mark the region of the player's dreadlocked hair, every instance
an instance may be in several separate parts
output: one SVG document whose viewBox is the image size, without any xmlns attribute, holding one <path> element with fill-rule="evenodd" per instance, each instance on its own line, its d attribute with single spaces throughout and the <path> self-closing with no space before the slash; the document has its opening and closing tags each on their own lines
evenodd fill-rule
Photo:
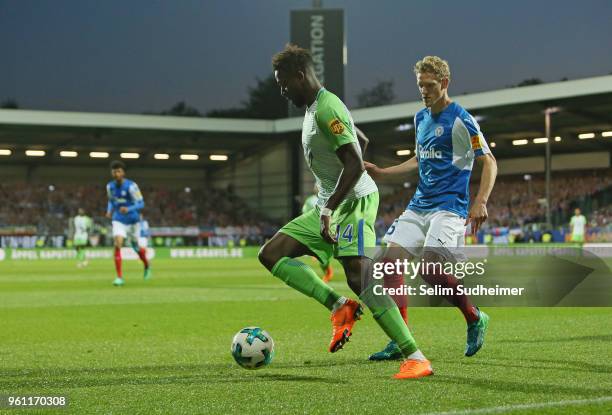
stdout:
<svg viewBox="0 0 612 415">
<path fill-rule="evenodd" d="M 426 56 L 415 64 L 414 69 L 415 74 L 424 73 L 430 73 L 436 76 L 437 79 L 440 80 L 446 78 L 450 80 L 450 70 L 448 62 L 436 56 Z"/>
<path fill-rule="evenodd" d="M 306 72 L 306 70 L 313 67 L 313 62 L 311 54 L 307 49 L 301 48 L 294 44 L 288 43 L 283 51 L 279 52 L 273 56 L 272 61 L 273 70 L 281 70 L 285 72 L 293 74 L 299 71 Z"/>
</svg>

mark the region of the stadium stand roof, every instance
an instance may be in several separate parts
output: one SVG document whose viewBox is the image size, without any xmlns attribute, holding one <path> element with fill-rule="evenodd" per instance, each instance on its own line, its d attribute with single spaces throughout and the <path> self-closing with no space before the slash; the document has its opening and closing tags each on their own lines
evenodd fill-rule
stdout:
<svg viewBox="0 0 612 415">
<path fill-rule="evenodd" d="M 198 163 L 209 164 L 208 154 L 226 154 L 233 158 L 239 158 L 279 139 L 299 139 L 302 117 L 273 120 L 231 119 L 46 111 L 0 109 L 0 147 L 13 150 L 12 161 L 24 161 L 23 149 L 45 149 L 52 156 L 60 150 L 71 149 L 79 151 L 138 152 L 142 154 L 141 162 L 153 162 L 152 154 L 157 152 L 178 153 L 195 152 L 203 155 Z M 541 152 L 531 139 L 544 136 L 544 108 L 560 107 L 561 111 L 553 115 L 553 136 L 560 136 L 562 141 L 553 143 L 553 152 L 560 153 L 612 150 L 612 137 L 603 138 L 600 132 L 612 130 L 612 75 L 462 95 L 451 95 L 455 100 L 477 117 L 488 140 L 496 143 L 495 154 L 499 158 L 529 155 Z M 397 149 L 414 149 L 414 133 L 412 129 L 412 117 L 422 106 L 420 101 L 399 104 L 352 110 L 356 124 L 372 138 L 372 144 L 369 151 L 388 156 L 394 155 Z M 520 147 L 511 145 L 514 139 L 529 139 L 529 144 Z M 595 132 L 595 139 L 580 140 L 577 134 Z"/>
</svg>

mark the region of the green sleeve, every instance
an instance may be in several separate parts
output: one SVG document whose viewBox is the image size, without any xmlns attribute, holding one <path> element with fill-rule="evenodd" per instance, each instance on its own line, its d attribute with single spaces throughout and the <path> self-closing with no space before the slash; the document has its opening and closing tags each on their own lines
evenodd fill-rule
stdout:
<svg viewBox="0 0 612 415">
<path fill-rule="evenodd" d="M 334 151 L 343 145 L 348 143 L 357 142 L 353 129 L 353 124 L 345 106 L 340 101 L 337 103 L 333 102 L 327 105 L 323 105 L 317 109 L 316 115 L 317 125 L 322 134 L 329 139 Z"/>
</svg>

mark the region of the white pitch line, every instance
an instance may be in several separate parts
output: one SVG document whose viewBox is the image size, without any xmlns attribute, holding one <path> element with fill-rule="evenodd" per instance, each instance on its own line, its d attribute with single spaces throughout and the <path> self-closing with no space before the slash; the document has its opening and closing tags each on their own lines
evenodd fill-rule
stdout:
<svg viewBox="0 0 612 415">
<path fill-rule="evenodd" d="M 542 408 L 569 405 L 579 405 L 608 402 L 612 400 L 612 396 L 608 396 L 599 398 L 576 400 L 570 400 L 550 402 L 545 402 L 529 404 L 521 404 L 472 409 L 443 412 L 424 413 L 420 415 L 442 415 L 487 414 L 501 413 L 509 411 L 525 410 Z"/>
</svg>

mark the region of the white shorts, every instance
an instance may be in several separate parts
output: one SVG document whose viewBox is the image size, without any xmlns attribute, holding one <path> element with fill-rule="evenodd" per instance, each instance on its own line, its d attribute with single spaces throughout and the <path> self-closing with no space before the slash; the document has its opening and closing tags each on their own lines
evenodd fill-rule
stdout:
<svg viewBox="0 0 612 415">
<path fill-rule="evenodd" d="M 454 213 L 448 211 L 418 212 L 407 209 L 391 225 L 383 239 L 385 243 L 393 243 L 402 247 L 415 257 L 422 256 L 424 247 L 431 248 L 445 255 L 458 253 L 459 249 L 465 245 L 465 234 L 466 230 L 465 219 Z M 463 258 L 462 254 L 458 255 Z"/>
<path fill-rule="evenodd" d="M 138 243 L 139 247 L 146 248 L 148 247 L 148 238 L 144 237 L 140 237 L 138 240 Z"/>
<path fill-rule="evenodd" d="M 112 221 L 112 231 L 113 237 L 119 236 L 129 240 L 130 242 L 139 243 L 140 236 L 141 232 L 141 228 L 140 223 L 130 224 L 124 224 L 118 221 Z"/>
</svg>

